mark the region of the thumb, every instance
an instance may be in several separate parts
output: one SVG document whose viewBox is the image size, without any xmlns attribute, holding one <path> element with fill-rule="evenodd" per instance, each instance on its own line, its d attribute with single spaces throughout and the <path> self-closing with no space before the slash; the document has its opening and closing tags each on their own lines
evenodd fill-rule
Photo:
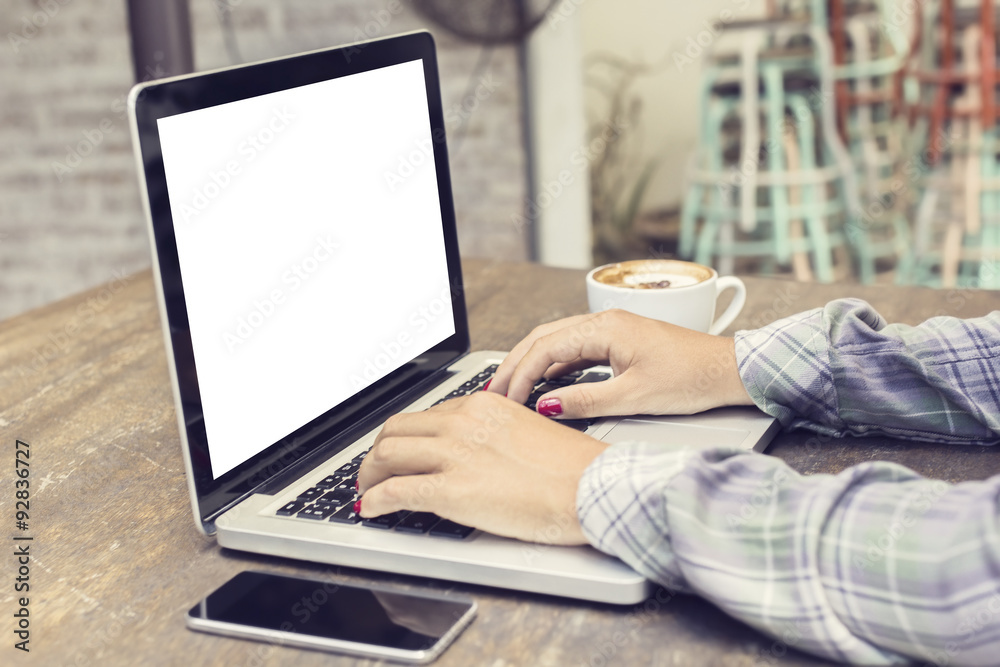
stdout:
<svg viewBox="0 0 1000 667">
<path fill-rule="evenodd" d="M 536 404 L 536 411 L 544 416 L 574 419 L 597 417 L 611 415 L 630 414 L 635 411 L 629 408 L 629 392 L 625 392 L 621 376 L 601 382 L 573 385 L 550 392 L 540 397 Z"/>
</svg>

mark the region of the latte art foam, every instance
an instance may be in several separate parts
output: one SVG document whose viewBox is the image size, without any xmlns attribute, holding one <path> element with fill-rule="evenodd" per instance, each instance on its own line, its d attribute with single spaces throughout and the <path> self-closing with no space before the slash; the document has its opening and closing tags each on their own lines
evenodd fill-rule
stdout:
<svg viewBox="0 0 1000 667">
<path fill-rule="evenodd" d="M 713 274 L 711 269 L 694 263 L 672 260 L 634 260 L 616 263 L 602 267 L 593 274 L 593 279 L 600 283 L 619 288 L 650 290 L 680 288 L 693 286 L 711 278 Z"/>
<path fill-rule="evenodd" d="M 639 289 L 657 289 L 683 287 L 696 284 L 701 281 L 687 275 L 661 273 L 658 272 L 654 273 L 639 273 L 627 274 L 622 276 L 622 285 Z"/>
</svg>

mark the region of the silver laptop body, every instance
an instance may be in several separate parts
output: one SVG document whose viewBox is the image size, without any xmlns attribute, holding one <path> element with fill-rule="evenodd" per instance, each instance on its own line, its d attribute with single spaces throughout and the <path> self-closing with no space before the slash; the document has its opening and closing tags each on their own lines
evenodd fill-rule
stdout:
<svg viewBox="0 0 1000 667">
<path fill-rule="evenodd" d="M 503 359 L 503 351 L 470 352 L 434 44 L 429 34 L 421 32 L 138 85 L 129 96 L 133 137 L 153 252 L 154 272 L 193 511 L 199 528 L 228 548 L 334 564 L 620 604 L 632 604 L 647 597 L 651 584 L 624 564 L 589 547 L 565 547 L 522 542 L 475 531 L 460 540 L 277 513 L 369 448 L 385 418 L 394 412 L 424 410 Z M 595 420 L 585 432 L 608 442 L 642 439 L 665 443 L 665 447 L 730 445 L 762 451 L 778 429 L 775 420 L 753 409 L 731 408 L 689 417 L 642 417 Z"/>
</svg>

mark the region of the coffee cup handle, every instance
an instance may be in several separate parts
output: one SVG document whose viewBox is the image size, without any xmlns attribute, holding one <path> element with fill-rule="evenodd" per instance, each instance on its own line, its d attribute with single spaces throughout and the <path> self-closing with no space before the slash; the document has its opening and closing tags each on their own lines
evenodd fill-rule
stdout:
<svg viewBox="0 0 1000 667">
<path fill-rule="evenodd" d="M 716 299 L 725 291 L 730 288 L 735 290 L 732 300 L 727 308 L 711 326 L 708 333 L 713 335 L 717 335 L 726 329 L 740 313 L 746 301 L 746 287 L 742 280 L 733 276 L 725 276 L 719 278 L 716 285 L 717 292 Z"/>
</svg>

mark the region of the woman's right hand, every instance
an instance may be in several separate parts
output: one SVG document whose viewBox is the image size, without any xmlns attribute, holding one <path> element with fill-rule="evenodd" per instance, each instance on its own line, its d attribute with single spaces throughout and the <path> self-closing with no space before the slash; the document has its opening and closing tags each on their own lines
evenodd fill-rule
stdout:
<svg viewBox="0 0 1000 667">
<path fill-rule="evenodd" d="M 753 405 L 738 373 L 733 339 L 705 334 L 619 310 L 609 310 L 598 313 L 574 316 L 539 326 L 517 345 L 499 367 L 486 390 L 506 395 L 517 403 L 526 401 L 535 383 L 542 378 L 554 378 L 573 371 L 600 364 L 610 365 L 615 377 L 604 382 L 579 384 L 553 390 L 540 397 L 536 405 L 541 414 L 563 418 L 580 418 L 610 415 L 657 414 L 689 414 L 725 405 Z"/>
</svg>

